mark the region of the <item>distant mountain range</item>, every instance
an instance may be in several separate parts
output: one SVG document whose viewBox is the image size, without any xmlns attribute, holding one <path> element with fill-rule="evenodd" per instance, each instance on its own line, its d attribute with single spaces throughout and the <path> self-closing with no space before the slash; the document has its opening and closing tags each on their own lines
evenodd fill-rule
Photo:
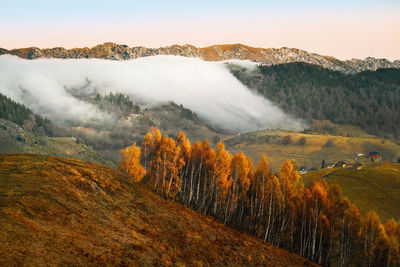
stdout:
<svg viewBox="0 0 400 267">
<path fill-rule="evenodd" d="M 15 49 L 9 50 L 0 48 L 0 55 L 5 54 L 9 54 L 16 55 L 22 58 L 30 59 L 43 58 L 98 58 L 114 60 L 126 60 L 148 56 L 163 55 L 172 55 L 190 57 L 197 57 L 207 61 L 219 61 L 235 59 L 252 61 L 271 65 L 296 62 L 303 62 L 321 66 L 325 68 L 352 74 L 368 70 L 376 70 L 382 68 L 400 68 L 400 60 L 390 61 L 386 59 L 380 59 L 369 57 L 363 60 L 359 59 L 352 59 L 343 61 L 330 56 L 325 56 L 294 48 L 283 47 L 278 49 L 272 48 L 256 48 L 240 44 L 215 45 L 202 48 L 198 48 L 191 45 L 185 45 L 181 46 L 177 45 L 159 48 L 131 47 L 108 42 L 92 47 L 67 49 L 60 47 L 45 49 L 41 49 L 34 47 Z"/>
</svg>

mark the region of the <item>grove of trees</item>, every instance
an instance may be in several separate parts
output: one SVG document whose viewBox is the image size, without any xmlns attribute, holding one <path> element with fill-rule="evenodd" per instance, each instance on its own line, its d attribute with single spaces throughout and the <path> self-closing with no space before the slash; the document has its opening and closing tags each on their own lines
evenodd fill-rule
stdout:
<svg viewBox="0 0 400 267">
<path fill-rule="evenodd" d="M 89 102 L 93 103 L 99 110 L 106 111 L 111 114 L 114 114 L 120 117 L 128 117 L 132 112 L 136 113 L 140 113 L 140 107 L 129 98 L 129 96 L 119 93 L 115 93 L 110 92 L 109 94 L 102 95 L 98 94 Z"/>
<path fill-rule="evenodd" d="M 240 153 L 231 156 L 221 141 L 213 150 L 207 140 L 191 144 L 183 132 L 179 132 L 175 139 L 162 135 L 159 130 L 146 134 L 140 148 L 134 145 L 122 151 L 123 159 L 118 167 L 135 181 L 140 181 L 143 177 L 152 184 L 152 188 L 167 198 L 180 202 L 204 214 L 212 216 L 225 224 L 247 231 L 274 245 L 291 251 L 325 266 L 335 265 L 342 266 L 355 265 L 360 266 L 400 266 L 400 223 L 390 219 L 385 224 L 381 223 L 376 213 L 372 211 L 363 217 L 357 207 L 342 195 L 338 185 L 315 181 L 305 186 L 302 182 L 294 161 L 285 161 L 276 175 L 270 171 L 267 156 L 262 156 L 256 167 L 246 154 Z"/>
</svg>

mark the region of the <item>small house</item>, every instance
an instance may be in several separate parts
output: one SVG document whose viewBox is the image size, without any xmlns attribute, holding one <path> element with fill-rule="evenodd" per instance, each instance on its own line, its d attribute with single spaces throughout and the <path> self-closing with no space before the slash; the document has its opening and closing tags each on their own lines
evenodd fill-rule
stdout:
<svg viewBox="0 0 400 267">
<path fill-rule="evenodd" d="M 370 152 L 369 155 L 369 159 L 373 162 L 381 161 L 381 154 L 380 156 L 379 152 Z"/>
<path fill-rule="evenodd" d="M 341 167 L 341 168 L 346 166 L 346 163 L 342 161 L 338 161 L 335 165 L 335 167 Z"/>
</svg>

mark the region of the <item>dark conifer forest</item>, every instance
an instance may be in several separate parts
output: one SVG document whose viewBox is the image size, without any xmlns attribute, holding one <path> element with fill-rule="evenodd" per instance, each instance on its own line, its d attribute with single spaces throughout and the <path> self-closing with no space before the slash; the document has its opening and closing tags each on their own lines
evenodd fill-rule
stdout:
<svg viewBox="0 0 400 267">
<path fill-rule="evenodd" d="M 270 66 L 262 65 L 252 72 L 236 66 L 231 66 L 232 73 L 243 83 L 264 96 L 280 107 L 285 111 L 309 122 L 313 120 L 328 120 L 337 124 L 347 124 L 361 127 L 365 131 L 376 136 L 400 139 L 400 69 L 379 69 L 375 71 L 367 71 L 352 75 L 326 69 L 319 66 L 303 63 L 291 63 Z"/>
<path fill-rule="evenodd" d="M 55 125 L 48 119 L 44 117 L 34 114 L 30 109 L 25 106 L 14 101 L 4 95 L 0 94 L 0 118 L 3 119 L 8 120 L 22 127 L 26 130 L 30 132 L 34 133 L 40 136 L 48 135 L 49 136 L 61 136 L 65 133 L 65 129 Z"/>
</svg>

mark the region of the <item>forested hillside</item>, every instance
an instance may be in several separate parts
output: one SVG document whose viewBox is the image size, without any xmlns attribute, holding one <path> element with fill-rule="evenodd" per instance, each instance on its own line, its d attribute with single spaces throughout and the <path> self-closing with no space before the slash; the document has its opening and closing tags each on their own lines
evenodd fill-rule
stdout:
<svg viewBox="0 0 400 267">
<path fill-rule="evenodd" d="M 29 109 L 23 105 L 16 102 L 5 96 L 0 93 L 0 118 L 13 122 L 22 127 L 26 130 L 35 134 L 42 136 L 46 135 L 51 136 L 61 136 L 65 134 L 65 130 L 55 125 L 47 119 L 35 114 Z"/>
<path fill-rule="evenodd" d="M 97 106 L 99 110 L 105 111 L 112 114 L 116 115 L 118 118 L 123 117 L 127 117 L 133 113 L 138 114 L 140 111 L 140 107 L 129 98 L 129 96 L 119 93 L 113 94 L 111 91 L 111 93 L 104 95 L 97 94 L 90 102 Z"/>
<path fill-rule="evenodd" d="M 314 65 L 303 63 L 291 63 L 271 66 L 260 66 L 252 71 L 236 66 L 230 65 L 233 74 L 242 82 L 275 103 L 285 111 L 309 122 L 313 120 L 328 120 L 337 124 L 346 124 L 358 126 L 368 133 L 384 137 L 400 139 L 400 69 L 380 69 L 376 71 L 368 71 L 350 75 L 330 70 Z"/>
</svg>

